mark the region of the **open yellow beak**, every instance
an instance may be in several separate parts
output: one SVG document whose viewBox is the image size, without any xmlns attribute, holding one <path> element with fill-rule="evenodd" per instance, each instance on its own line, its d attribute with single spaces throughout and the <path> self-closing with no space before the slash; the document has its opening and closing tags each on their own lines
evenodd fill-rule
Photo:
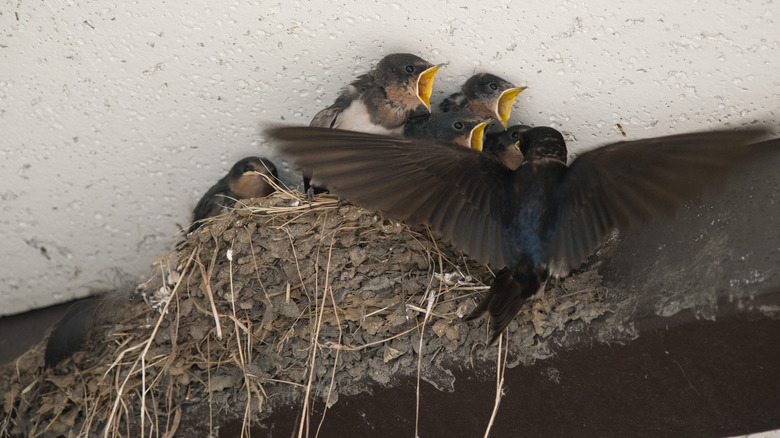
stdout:
<svg viewBox="0 0 780 438">
<path fill-rule="evenodd" d="M 471 148 L 481 152 L 483 147 L 483 140 L 484 130 L 490 121 L 486 121 L 481 123 L 473 128 L 470 134 L 469 143 Z"/>
<path fill-rule="evenodd" d="M 498 98 L 494 111 L 505 128 L 507 127 L 508 120 L 510 116 L 512 107 L 517 96 L 528 87 L 519 87 L 517 88 L 511 88 L 504 91 Z"/>
<path fill-rule="evenodd" d="M 422 72 L 419 76 L 417 82 L 417 95 L 430 112 L 430 100 L 435 74 L 442 65 L 442 64 L 432 67 Z"/>
</svg>

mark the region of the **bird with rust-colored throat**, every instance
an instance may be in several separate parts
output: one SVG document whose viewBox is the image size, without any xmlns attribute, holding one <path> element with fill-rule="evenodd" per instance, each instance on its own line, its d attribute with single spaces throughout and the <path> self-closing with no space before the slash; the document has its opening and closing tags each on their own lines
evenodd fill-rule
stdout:
<svg viewBox="0 0 780 438">
<path fill-rule="evenodd" d="M 510 116 L 512 107 L 517 97 L 527 87 L 517 87 L 508 81 L 490 73 L 478 73 L 469 78 L 462 86 L 460 91 L 445 98 L 439 105 L 439 110 L 444 113 L 459 109 L 468 110 L 476 115 L 495 119 L 500 121 L 502 130 L 507 127 L 508 120 Z"/>
<path fill-rule="evenodd" d="M 408 120 L 416 116 L 424 116 L 430 114 L 430 100 L 435 74 L 442 65 L 435 65 L 415 55 L 407 53 L 393 53 L 383 57 L 371 71 L 358 77 L 355 81 L 343 87 L 333 104 L 318 112 L 311 121 L 310 126 L 394 135 L 401 135 Z M 310 194 L 324 192 L 321 188 L 311 187 L 309 176 L 304 173 L 304 190 Z"/>
<path fill-rule="evenodd" d="M 579 267 L 613 228 L 627 229 L 676 210 L 680 205 L 766 151 L 748 144 L 767 133 L 761 129 L 693 133 L 615 143 L 582 154 L 567 167 L 567 148 L 562 134 L 550 127 L 536 127 L 520 132 L 519 146 L 526 161 L 515 170 L 508 169 L 495 154 L 431 141 L 316 128 L 285 127 L 271 129 L 268 134 L 278 142 L 279 150 L 317 182 L 343 198 L 413 224 L 426 224 L 436 233 L 478 261 L 501 268 L 486 296 L 466 319 L 473 319 L 488 311 L 493 320 L 491 343 L 497 339 L 530 297 L 543 290 L 549 276 L 562 277 Z"/>
<path fill-rule="evenodd" d="M 270 183 L 280 184 L 276 167 L 270 160 L 257 157 L 246 157 L 236 162 L 232 167 L 229 172 L 208 190 L 199 201 L 193 211 L 193 220 L 186 233 L 191 233 L 200 227 L 205 219 L 221 214 L 231 207 L 240 199 L 256 198 L 268 196 L 275 191 L 275 187 Z"/>
<path fill-rule="evenodd" d="M 516 170 L 525 160 L 520 147 L 520 141 L 522 133 L 532 128 L 526 125 L 514 125 L 503 131 L 485 134 L 483 144 L 483 152 L 491 155 L 497 157 L 505 167 L 512 171 Z"/>
<path fill-rule="evenodd" d="M 440 144 L 446 144 L 479 150 L 483 149 L 484 130 L 492 120 L 476 115 L 469 111 L 457 110 L 444 113 L 439 113 L 426 120 L 418 119 L 409 121 L 405 127 L 403 137 L 421 140 L 435 141 Z"/>
</svg>

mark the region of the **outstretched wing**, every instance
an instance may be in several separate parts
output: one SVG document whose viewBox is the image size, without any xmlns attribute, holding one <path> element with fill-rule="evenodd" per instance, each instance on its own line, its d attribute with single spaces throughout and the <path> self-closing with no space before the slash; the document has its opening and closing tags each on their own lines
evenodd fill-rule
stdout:
<svg viewBox="0 0 780 438">
<path fill-rule="evenodd" d="M 707 187 L 723 180 L 729 173 L 767 150 L 746 145 L 768 133 L 764 129 L 702 132 L 611 144 L 583 154 L 571 165 L 558 193 L 559 207 L 557 215 L 550 224 L 551 238 L 545 257 L 551 273 L 563 276 L 581 264 L 613 227 L 628 228 L 676 210 L 683 202 L 702 193 Z"/>
<path fill-rule="evenodd" d="M 513 203 L 511 185 L 512 173 L 494 159 L 471 149 L 438 144 L 434 142 L 340 130 L 298 127 L 270 129 L 269 135 L 279 141 L 281 152 L 291 158 L 316 184 L 325 186 L 333 193 L 361 205 L 382 210 L 390 216 L 414 224 L 425 224 L 460 249 L 481 262 L 503 266 L 513 259 L 511 245 L 504 245 L 509 209 Z"/>
</svg>

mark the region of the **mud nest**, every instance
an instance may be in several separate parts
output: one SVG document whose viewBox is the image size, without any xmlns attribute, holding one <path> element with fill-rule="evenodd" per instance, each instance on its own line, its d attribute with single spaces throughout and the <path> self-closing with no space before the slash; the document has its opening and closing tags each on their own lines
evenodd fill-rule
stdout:
<svg viewBox="0 0 780 438">
<path fill-rule="evenodd" d="M 187 422 L 188 430 L 209 434 L 221 418 L 240 420 L 244 428 L 257 427 L 279 406 L 297 406 L 302 427 L 315 430 L 320 419 L 308 415 L 316 404 L 322 410 L 338 402 L 339 397 L 372 390 L 370 384 L 391 385 L 398 379 L 415 376 L 443 391 L 452 391 L 455 384 L 451 369 L 469 369 L 481 377 L 493 378 L 504 369 L 550 356 L 555 348 L 580 335 L 594 318 L 625 321 L 628 313 L 603 299 L 608 294 L 595 271 L 586 271 L 549 286 L 544 299 L 531 300 L 508 328 L 508 341 L 490 346 L 487 321 L 461 322 L 492 281 L 492 272 L 431 235 L 425 227 L 413 228 L 327 196 L 318 197 L 311 206 L 296 192 L 282 192 L 265 199 L 249 201 L 189 235 L 185 248 L 156 260 L 152 277 L 130 294 L 119 296 L 98 311 L 106 322 L 93 330 L 89 345 L 50 371 L 43 367 L 43 342 L 1 370 L 0 391 L 3 395 L 0 436 L 170 436 L 183 431 L 182 418 L 200 420 Z M 624 337 L 631 329 L 614 323 L 596 338 Z"/>
</svg>

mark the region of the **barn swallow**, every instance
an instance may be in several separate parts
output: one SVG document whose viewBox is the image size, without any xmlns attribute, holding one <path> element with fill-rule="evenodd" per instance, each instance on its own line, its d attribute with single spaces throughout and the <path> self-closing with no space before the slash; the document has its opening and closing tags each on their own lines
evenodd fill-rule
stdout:
<svg viewBox="0 0 780 438">
<path fill-rule="evenodd" d="M 444 113 L 458 108 L 467 109 L 478 115 L 497 119 L 506 128 L 513 104 L 516 98 L 527 87 L 516 87 L 511 83 L 499 77 L 489 73 L 480 73 L 474 75 L 463 84 L 460 92 L 455 93 L 444 99 L 439 105 L 439 109 Z"/>
<path fill-rule="evenodd" d="M 403 136 L 410 138 L 432 140 L 442 144 L 450 144 L 479 150 L 483 149 L 484 131 L 487 125 L 492 122 L 492 119 L 485 119 L 465 110 L 457 110 L 446 113 L 439 113 L 427 120 L 416 118 L 409 121 L 405 126 Z"/>
<path fill-rule="evenodd" d="M 97 298 L 92 298 L 80 301 L 74 304 L 55 327 L 47 342 L 44 358 L 45 365 L 50 369 L 66 358 L 70 356 L 84 344 L 90 327 L 91 327 L 93 316 L 99 302 Z"/>
<path fill-rule="evenodd" d="M 316 115 L 310 123 L 311 127 L 323 127 L 391 135 L 400 135 L 407 120 L 414 113 L 430 113 L 430 98 L 435 74 L 442 65 L 434 65 L 413 54 L 400 53 L 387 55 L 381 59 L 374 69 L 359 77 L 355 81 L 343 88 L 333 104 Z"/>
<path fill-rule="evenodd" d="M 271 194 L 275 189 L 270 180 L 279 185 L 278 172 L 274 164 L 269 160 L 256 157 L 247 157 L 235 163 L 226 176 L 222 178 L 206 192 L 197 204 L 193 212 L 193 221 L 188 230 L 189 234 L 201 226 L 203 220 L 220 214 L 228 208 L 233 206 L 238 199 L 265 197 Z"/>
<path fill-rule="evenodd" d="M 317 113 L 310 123 L 310 127 L 321 127 L 391 135 L 401 135 L 405 125 L 409 118 L 430 113 L 430 100 L 435 74 L 442 65 L 434 65 L 413 54 L 403 53 L 387 54 L 370 72 L 358 77 L 355 81 L 343 88 L 333 104 Z M 310 189 L 309 178 L 304 174 L 304 189 L 308 193 Z M 313 192 L 323 192 L 322 188 L 312 188 Z"/>
<path fill-rule="evenodd" d="M 62 361 L 81 349 L 84 344 L 89 340 L 96 328 L 107 322 L 117 322 L 126 315 L 126 311 L 132 307 L 128 305 L 133 299 L 133 290 L 128 288 L 109 292 L 79 301 L 72 306 L 55 326 L 47 342 L 44 358 L 46 368 L 52 368 Z"/>
<path fill-rule="evenodd" d="M 525 161 L 521 149 L 522 133 L 532 128 L 526 125 L 514 125 L 505 131 L 495 132 L 485 134 L 483 148 L 485 153 L 492 155 L 498 158 L 501 163 L 510 170 L 514 171 Z"/>
<path fill-rule="evenodd" d="M 746 144 L 767 133 L 761 129 L 693 133 L 611 144 L 582 154 L 567 168 L 567 146 L 561 134 L 550 127 L 535 127 L 521 133 L 520 143 L 525 162 L 514 171 L 506 167 L 496 156 L 471 149 L 421 140 L 312 128 L 274 128 L 269 134 L 280 141 L 280 151 L 333 192 L 360 205 L 384 211 L 389 216 L 413 224 L 426 224 L 443 238 L 478 261 L 502 268 L 487 295 L 467 319 L 474 319 L 487 311 L 493 319 L 492 342 L 499 336 L 521 309 L 526 299 L 542 290 L 549 276 L 564 277 L 581 264 L 613 228 L 627 229 L 672 212 L 683 203 L 766 151 Z"/>
</svg>

